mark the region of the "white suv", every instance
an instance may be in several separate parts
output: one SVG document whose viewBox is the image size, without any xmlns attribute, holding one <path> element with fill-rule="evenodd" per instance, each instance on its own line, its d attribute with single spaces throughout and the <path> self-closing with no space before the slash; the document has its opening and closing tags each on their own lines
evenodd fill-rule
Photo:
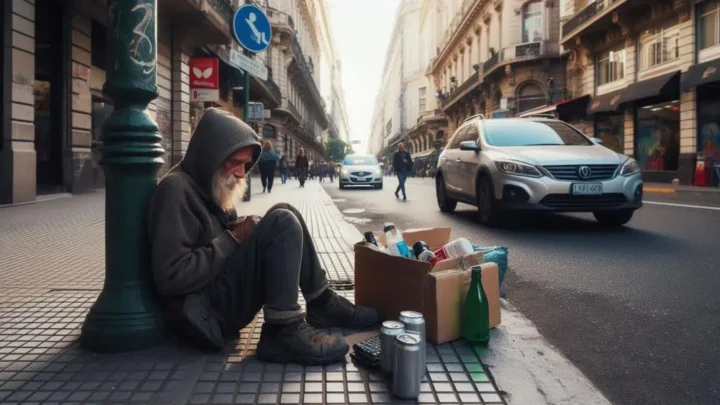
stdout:
<svg viewBox="0 0 720 405">
<path fill-rule="evenodd" d="M 456 131 L 439 157 L 436 178 L 436 194 L 440 210 L 447 212 L 453 211 L 459 201 L 477 206 L 481 223 L 491 225 L 498 222 L 500 214 L 512 210 L 555 212 L 592 212 L 599 223 L 615 226 L 625 225 L 642 205 L 643 183 L 638 163 L 633 159 L 606 148 L 563 121 L 539 118 L 519 118 L 485 119 L 481 115 L 468 118 Z"/>
</svg>

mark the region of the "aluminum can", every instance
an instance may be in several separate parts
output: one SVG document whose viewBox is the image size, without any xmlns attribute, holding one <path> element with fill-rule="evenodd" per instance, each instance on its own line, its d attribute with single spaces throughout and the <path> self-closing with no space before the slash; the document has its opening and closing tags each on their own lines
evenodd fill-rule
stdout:
<svg viewBox="0 0 720 405">
<path fill-rule="evenodd" d="M 419 397 L 422 376 L 418 372 L 421 360 L 421 353 L 420 349 L 423 344 L 418 333 L 404 333 L 397 336 L 394 343 L 395 349 L 394 348 L 392 387 L 392 391 L 395 396 L 402 399 L 415 399 Z"/>
<path fill-rule="evenodd" d="M 386 321 L 382 323 L 380 336 L 381 346 L 381 351 L 380 355 L 381 363 L 381 367 L 384 372 L 391 373 L 393 369 L 394 341 L 397 336 L 405 332 L 404 324 L 398 321 Z"/>
<path fill-rule="evenodd" d="M 399 321 L 403 323 L 405 326 L 406 331 L 410 331 L 418 333 L 421 338 L 421 361 L 419 365 L 420 369 L 420 375 L 425 377 L 426 371 L 426 325 L 424 317 L 421 313 L 414 311 L 402 311 L 400 314 Z"/>
</svg>

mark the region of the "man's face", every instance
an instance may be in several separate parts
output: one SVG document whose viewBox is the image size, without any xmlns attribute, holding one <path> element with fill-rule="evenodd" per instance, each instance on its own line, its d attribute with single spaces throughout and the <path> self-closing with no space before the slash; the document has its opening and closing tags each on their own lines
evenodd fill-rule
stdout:
<svg viewBox="0 0 720 405">
<path fill-rule="evenodd" d="M 400 143 L 398 146 L 398 150 L 401 152 L 405 151 L 405 149 L 404 144 Z"/>
<path fill-rule="evenodd" d="M 247 184 L 244 180 L 246 173 L 245 166 L 252 162 L 252 149 L 247 148 L 240 150 L 227 158 L 223 165 L 214 176 L 212 187 L 213 197 L 217 205 L 221 208 L 227 211 L 235 208 L 235 204 L 241 199 L 245 192 Z"/>
</svg>

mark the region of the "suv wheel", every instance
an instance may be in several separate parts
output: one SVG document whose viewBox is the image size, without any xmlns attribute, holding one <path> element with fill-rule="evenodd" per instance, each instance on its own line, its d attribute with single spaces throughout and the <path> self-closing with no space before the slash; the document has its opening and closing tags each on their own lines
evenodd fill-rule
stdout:
<svg viewBox="0 0 720 405">
<path fill-rule="evenodd" d="M 606 211 L 602 211 L 592 212 L 598 222 L 602 225 L 609 226 L 615 226 L 615 227 L 624 225 L 630 221 L 635 211 L 625 209 L 627 210 Z"/>
<path fill-rule="evenodd" d="M 496 224 L 499 216 L 497 210 L 491 182 L 488 176 L 483 176 L 477 181 L 476 193 L 477 205 L 480 222 L 484 225 L 491 226 Z"/>
<path fill-rule="evenodd" d="M 444 179 L 442 175 L 438 175 L 436 178 L 436 192 L 437 202 L 439 207 L 442 212 L 450 212 L 454 211 L 457 205 L 457 201 L 452 199 L 448 197 L 445 184 Z"/>
</svg>

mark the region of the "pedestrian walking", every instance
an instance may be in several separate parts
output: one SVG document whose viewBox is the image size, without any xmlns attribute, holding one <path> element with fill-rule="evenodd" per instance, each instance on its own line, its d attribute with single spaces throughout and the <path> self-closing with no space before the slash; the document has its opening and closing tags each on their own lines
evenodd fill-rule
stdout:
<svg viewBox="0 0 720 405">
<path fill-rule="evenodd" d="M 282 155 L 280 160 L 279 163 L 279 167 L 281 178 L 281 183 L 284 184 L 286 183 L 288 176 L 288 163 L 287 159 L 285 155 Z"/>
<path fill-rule="evenodd" d="M 280 160 L 280 155 L 273 150 L 272 144 L 270 141 L 266 141 L 263 146 L 263 149 L 258 161 L 261 178 L 261 182 L 263 187 L 263 194 L 267 190 L 268 194 L 271 192 L 275 175 L 275 171 L 279 160 Z"/>
<path fill-rule="evenodd" d="M 399 184 L 395 192 L 396 198 L 399 198 L 399 192 L 402 190 L 403 200 L 407 200 L 405 183 L 408 176 L 412 171 L 413 162 L 409 153 L 405 151 L 404 143 L 399 143 L 398 150 L 393 157 L 393 166 L 398 178 Z"/>
<path fill-rule="evenodd" d="M 309 164 L 307 157 L 306 157 L 304 148 L 299 148 L 298 154 L 296 158 L 295 165 L 297 173 L 297 177 L 300 183 L 300 187 L 303 189 L 308 176 Z"/>
<path fill-rule="evenodd" d="M 326 174 L 326 163 L 324 162 L 320 162 L 317 169 L 319 182 L 323 182 L 324 178 Z"/>
<path fill-rule="evenodd" d="M 328 164 L 327 173 L 331 183 L 334 182 L 335 171 L 335 167 L 334 162 L 331 162 Z"/>
</svg>

